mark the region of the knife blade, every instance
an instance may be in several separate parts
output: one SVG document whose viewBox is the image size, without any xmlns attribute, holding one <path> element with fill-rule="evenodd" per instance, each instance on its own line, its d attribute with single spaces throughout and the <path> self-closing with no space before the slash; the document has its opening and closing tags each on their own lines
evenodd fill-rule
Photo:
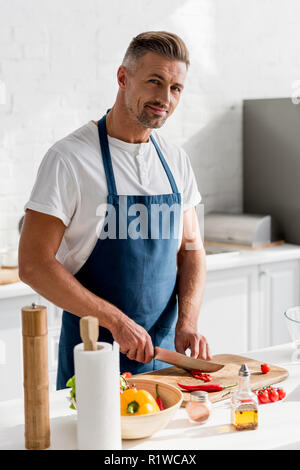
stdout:
<svg viewBox="0 0 300 470">
<path fill-rule="evenodd" d="M 198 359 L 193 358 L 177 352 L 167 350 L 159 347 L 155 347 L 154 352 L 154 359 L 159 360 L 178 367 L 185 369 L 198 369 L 205 372 L 215 372 L 219 370 L 225 366 L 223 364 L 215 363 L 210 361 Z"/>
</svg>

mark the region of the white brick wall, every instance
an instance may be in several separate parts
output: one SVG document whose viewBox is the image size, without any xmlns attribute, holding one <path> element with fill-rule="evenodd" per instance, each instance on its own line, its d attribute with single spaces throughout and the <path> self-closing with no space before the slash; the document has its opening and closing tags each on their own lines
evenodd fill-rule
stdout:
<svg viewBox="0 0 300 470">
<path fill-rule="evenodd" d="M 112 105 L 117 91 L 116 72 L 130 39 L 141 31 L 165 29 L 181 35 L 188 45 L 191 55 L 191 66 L 182 100 L 174 115 L 161 131 L 166 137 L 183 146 L 189 152 L 203 198 L 206 212 L 213 209 L 237 212 L 242 206 L 241 113 L 242 98 L 291 96 L 293 82 L 300 78 L 300 53 L 299 30 L 300 2 L 296 0 L 130 0 L 124 2 L 117 0 L 42 0 L 0 0 L 0 80 L 6 84 L 6 102 L 0 105 L 0 245 L 18 243 L 17 225 L 35 178 L 38 166 L 47 149 L 58 139 L 92 119 L 97 119 L 106 108 Z"/>
</svg>

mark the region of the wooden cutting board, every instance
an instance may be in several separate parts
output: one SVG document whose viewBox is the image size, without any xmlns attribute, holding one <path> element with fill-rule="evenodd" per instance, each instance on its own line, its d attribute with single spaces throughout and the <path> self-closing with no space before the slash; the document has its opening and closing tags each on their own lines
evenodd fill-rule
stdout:
<svg viewBox="0 0 300 470">
<path fill-rule="evenodd" d="M 212 361 L 224 364 L 223 368 L 216 372 L 210 373 L 212 377 L 212 381 L 207 383 L 220 384 L 224 386 L 238 383 L 238 373 L 242 364 L 246 362 L 251 374 L 250 381 L 252 390 L 280 382 L 286 379 L 289 375 L 287 370 L 278 366 L 269 364 L 271 371 L 267 374 L 261 374 L 261 362 L 243 356 L 227 354 L 214 355 Z M 144 374 L 136 375 L 136 377 L 141 377 L 159 381 L 173 385 L 181 389 L 177 384 L 178 382 L 189 385 L 194 385 L 203 384 L 203 381 L 193 378 L 189 371 L 174 366 Z M 212 402 L 216 402 L 230 397 L 236 390 L 237 385 L 235 387 L 218 392 L 209 392 L 209 397 Z M 182 391 L 184 396 L 182 406 L 184 407 L 189 399 L 190 392 Z"/>
</svg>

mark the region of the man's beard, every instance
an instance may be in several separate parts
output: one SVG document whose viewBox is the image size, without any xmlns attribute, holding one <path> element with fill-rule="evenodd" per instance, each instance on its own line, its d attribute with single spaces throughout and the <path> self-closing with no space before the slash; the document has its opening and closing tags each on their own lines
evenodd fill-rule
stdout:
<svg viewBox="0 0 300 470">
<path fill-rule="evenodd" d="M 140 113 L 137 114 L 128 103 L 127 107 L 130 112 L 133 113 L 136 118 L 143 127 L 149 128 L 153 129 L 162 127 L 165 122 L 167 118 L 167 112 L 164 117 L 153 117 L 149 116 L 145 107 L 143 109 Z"/>
</svg>

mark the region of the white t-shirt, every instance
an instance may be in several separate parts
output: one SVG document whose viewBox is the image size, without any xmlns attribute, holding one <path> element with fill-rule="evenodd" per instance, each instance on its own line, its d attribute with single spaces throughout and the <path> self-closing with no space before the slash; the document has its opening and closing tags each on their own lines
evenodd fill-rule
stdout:
<svg viewBox="0 0 300 470">
<path fill-rule="evenodd" d="M 105 217 L 97 215 L 97 207 L 106 203 L 108 191 L 100 147 L 97 127 L 93 121 L 89 122 L 57 142 L 48 150 L 39 167 L 37 177 L 28 202 L 24 205 L 24 210 L 30 209 L 57 217 L 62 220 L 66 229 L 56 257 L 72 274 L 76 274 L 86 261 L 95 246 Z M 130 143 L 108 136 L 109 145 L 117 190 L 118 195 L 140 195 L 163 194 L 172 192 L 169 180 L 153 144 L 150 140 L 145 143 Z M 168 143 L 155 131 L 151 132 L 157 142 L 172 173 L 182 198 L 183 210 L 196 206 L 201 200 L 194 174 L 188 156 L 182 148 Z M 182 215 L 180 231 L 182 237 Z"/>
</svg>

